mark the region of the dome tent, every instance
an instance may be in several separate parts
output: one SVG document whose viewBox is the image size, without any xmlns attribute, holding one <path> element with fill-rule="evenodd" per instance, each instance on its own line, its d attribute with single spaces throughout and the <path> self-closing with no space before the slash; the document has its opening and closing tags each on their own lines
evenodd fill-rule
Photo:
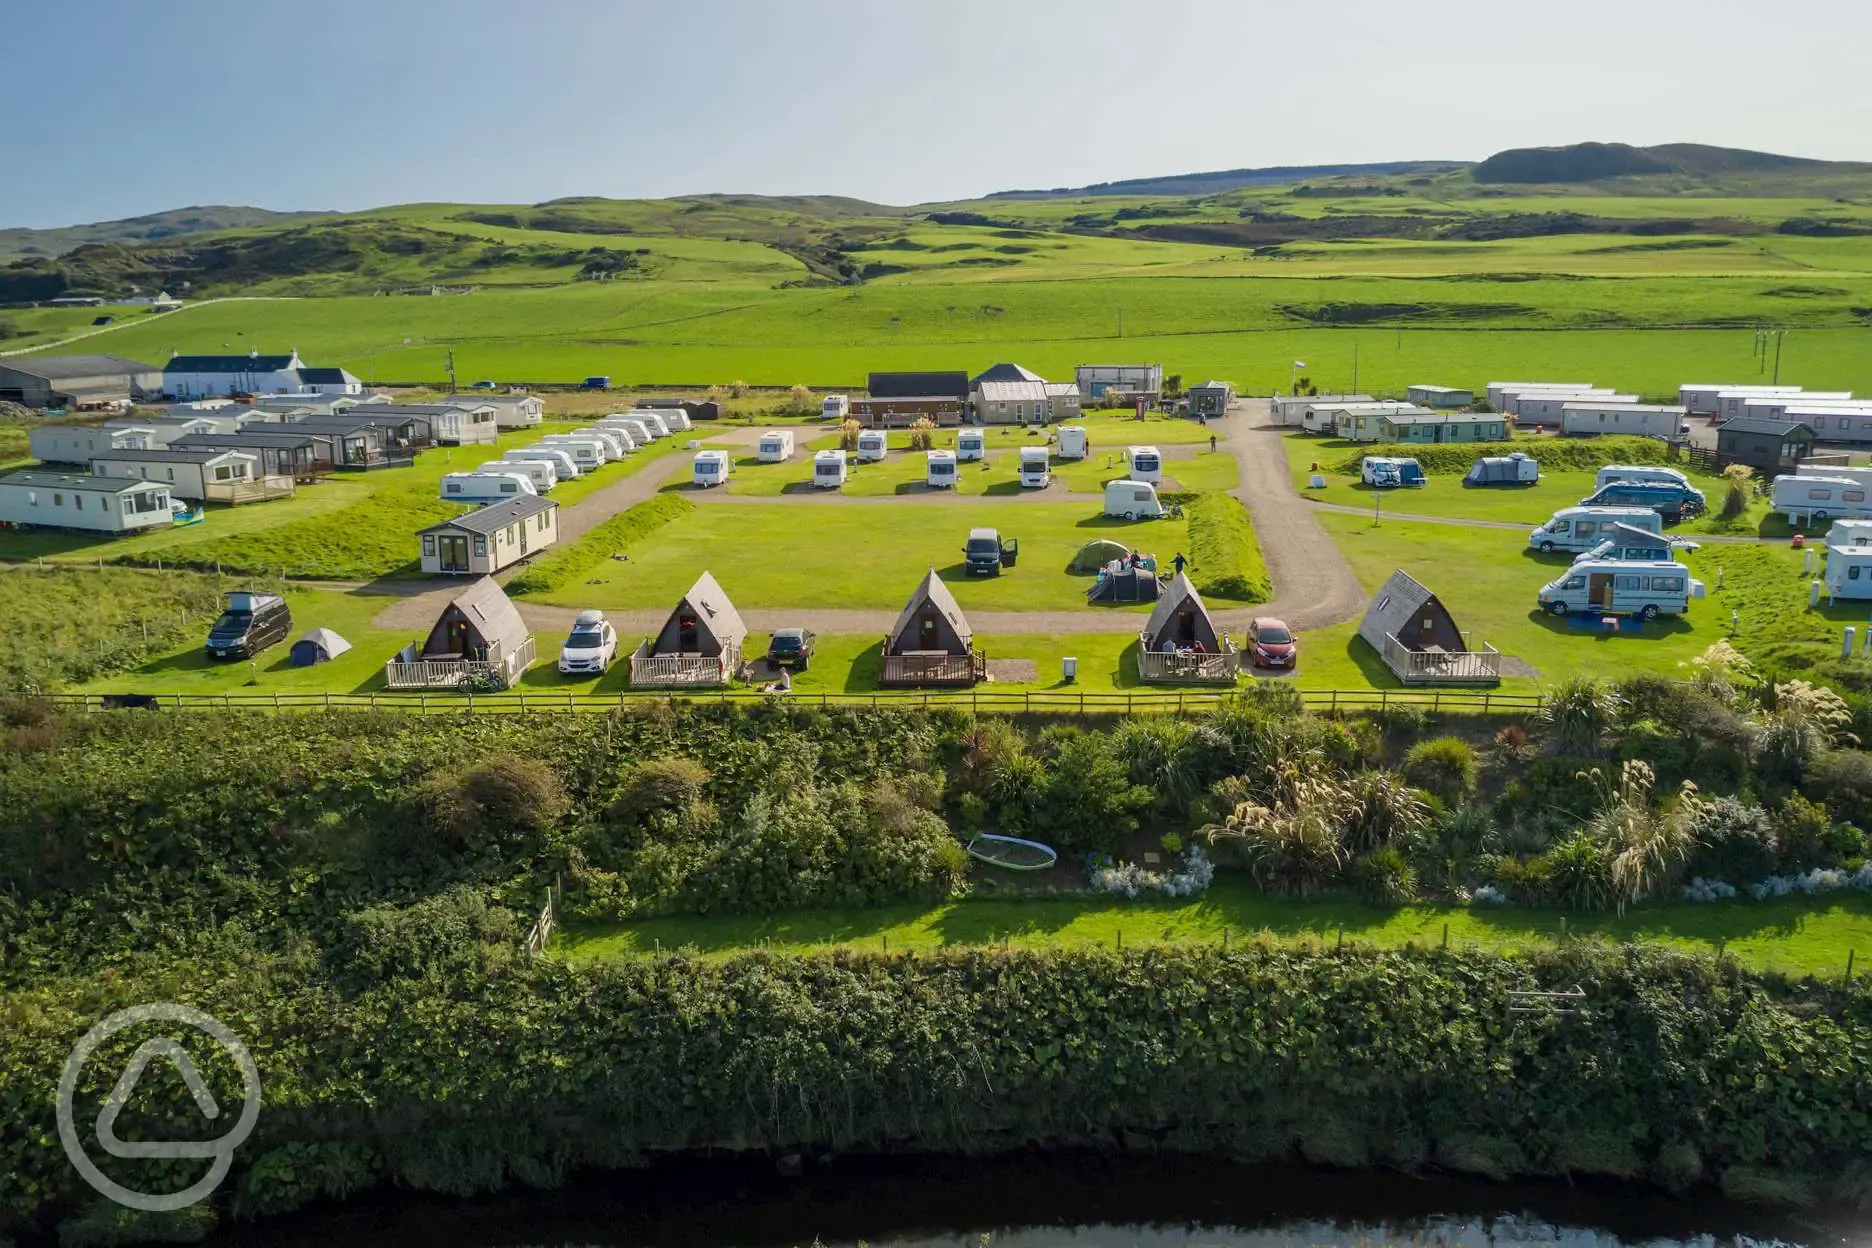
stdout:
<svg viewBox="0 0 1872 1248">
<path fill-rule="evenodd" d="M 325 628 L 313 628 L 293 644 L 289 653 L 289 662 L 294 666 L 309 666 L 328 661 L 352 649 L 349 642 L 333 631 Z"/>
<path fill-rule="evenodd" d="M 1114 560 L 1124 559 L 1131 549 L 1119 541 L 1108 539 L 1097 539 L 1086 544 L 1077 552 L 1069 565 L 1069 572 L 1083 574 L 1096 572 Z"/>
</svg>

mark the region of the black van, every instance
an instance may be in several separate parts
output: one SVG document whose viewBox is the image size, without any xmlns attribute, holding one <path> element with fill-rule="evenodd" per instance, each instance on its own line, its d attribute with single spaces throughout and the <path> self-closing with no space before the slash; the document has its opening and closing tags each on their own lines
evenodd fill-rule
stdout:
<svg viewBox="0 0 1872 1248">
<path fill-rule="evenodd" d="M 292 618 L 285 600 L 278 595 L 238 591 L 229 594 L 226 609 L 211 628 L 205 644 L 205 651 L 210 659 L 244 659 L 253 657 L 268 647 L 286 640 L 292 629 Z"/>
</svg>

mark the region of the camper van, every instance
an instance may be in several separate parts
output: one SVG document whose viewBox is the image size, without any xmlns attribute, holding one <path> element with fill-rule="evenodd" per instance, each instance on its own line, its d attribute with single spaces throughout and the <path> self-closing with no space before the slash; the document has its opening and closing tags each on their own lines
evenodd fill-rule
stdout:
<svg viewBox="0 0 1872 1248">
<path fill-rule="evenodd" d="M 825 450 L 815 454 L 813 464 L 814 468 L 812 484 L 815 488 L 841 488 L 848 474 L 846 451 L 840 450 Z"/>
<path fill-rule="evenodd" d="M 611 461 L 610 442 L 582 434 L 546 434 L 540 441 L 546 446 L 563 448 L 570 453 L 582 471 L 590 471 Z"/>
<path fill-rule="evenodd" d="M 958 466 L 955 454 L 951 451 L 938 449 L 929 451 L 926 458 L 926 487 L 931 488 L 955 488 L 958 478 Z"/>
<path fill-rule="evenodd" d="M 794 452 L 794 436 L 791 431 L 781 430 L 762 433 L 757 445 L 757 455 L 760 462 L 769 463 L 785 462 L 791 458 Z"/>
<path fill-rule="evenodd" d="M 558 480 L 563 481 L 581 476 L 581 468 L 571 453 L 564 448 L 543 444 L 536 444 L 525 447 L 507 451 L 502 458 L 509 461 L 544 461 L 552 466 Z"/>
<path fill-rule="evenodd" d="M 1668 483 L 1690 488 L 1689 478 L 1680 470 L 1659 466 L 1625 465 L 1614 464 L 1601 467 L 1596 474 L 1595 488 L 1601 488 L 1615 481 L 1624 481 Z"/>
<path fill-rule="evenodd" d="M 729 453 L 724 450 L 703 450 L 695 454 L 692 466 L 692 482 L 699 487 L 707 487 L 725 484 L 732 471 L 732 463 Z"/>
<path fill-rule="evenodd" d="M 1044 446 L 1023 446 L 1019 452 L 1019 484 L 1022 489 L 1047 488 L 1051 480 L 1048 451 Z"/>
<path fill-rule="evenodd" d="M 844 395 L 827 395 L 822 402 L 821 418 L 827 420 L 843 421 L 850 416 L 850 403 L 848 397 Z"/>
<path fill-rule="evenodd" d="M 1465 476 L 1462 483 L 1465 487 L 1504 485 L 1530 485 L 1537 482 L 1539 475 L 1538 462 L 1521 452 L 1513 452 L 1506 456 L 1478 458 Z"/>
<path fill-rule="evenodd" d="M 279 595 L 236 590 L 228 595 L 225 609 L 212 626 L 203 648 L 210 658 L 223 659 L 227 658 L 248 659 L 270 646 L 286 639 L 292 629 L 291 613 L 286 601 Z"/>
<path fill-rule="evenodd" d="M 1662 533 L 1662 520 L 1656 511 L 1644 508 L 1579 506 L 1559 509 L 1546 523 L 1530 531 L 1527 546 L 1545 553 L 1560 551 L 1584 552 L 1590 550 L 1604 540 L 1611 526 L 1621 524 L 1648 532 Z"/>
<path fill-rule="evenodd" d="M 474 471 L 478 474 L 518 472 L 526 477 L 532 484 L 536 493 L 549 492 L 557 483 L 557 474 L 552 464 L 541 460 L 512 461 L 501 460 L 483 463 Z"/>
<path fill-rule="evenodd" d="M 957 433 L 956 454 L 959 461 L 979 461 L 985 459 L 985 431 L 978 429 L 962 429 Z"/>
<path fill-rule="evenodd" d="M 1366 456 L 1361 461 L 1361 481 L 1376 488 L 1419 487 L 1426 485 L 1426 478 L 1417 460 L 1413 458 Z"/>
<path fill-rule="evenodd" d="M 1141 519 L 1159 518 L 1167 514 L 1155 487 L 1151 483 L 1132 480 L 1119 480 L 1106 483 L 1104 498 L 1104 515 L 1133 521 Z"/>
<path fill-rule="evenodd" d="M 1554 615 L 1582 612 L 1635 616 L 1650 621 L 1661 615 L 1680 615 L 1687 611 L 1690 600 L 1704 596 L 1704 584 L 1691 577 L 1686 565 L 1667 560 L 1638 562 L 1610 561 L 1584 561 L 1576 563 L 1538 592 L 1537 600 L 1541 608 Z"/>
<path fill-rule="evenodd" d="M 1155 446 L 1132 446 L 1125 449 L 1127 476 L 1136 481 L 1159 482 L 1162 478 L 1162 455 Z"/>
<path fill-rule="evenodd" d="M 1614 481 L 1602 487 L 1589 497 L 1581 500 L 1581 506 L 1642 506 L 1657 511 L 1667 523 L 1674 523 L 1688 516 L 1698 515 L 1705 510 L 1705 499 L 1700 491 L 1675 483 L 1665 482 Z"/>
<path fill-rule="evenodd" d="M 881 430 L 868 430 L 860 433 L 857 440 L 856 455 L 858 462 L 877 462 L 885 459 L 888 447 L 887 434 Z"/>
<path fill-rule="evenodd" d="M 1817 475 L 1797 475 L 1778 476 L 1773 483 L 1771 495 L 1773 510 L 1786 516 L 1788 522 L 1796 527 L 1825 524 L 1834 519 L 1851 519 L 1872 517 L 1872 503 L 1868 503 L 1868 490 L 1864 483 L 1845 478 Z"/>
<path fill-rule="evenodd" d="M 1089 441 L 1086 430 L 1083 426 L 1071 425 L 1061 425 L 1058 430 L 1058 457 L 1062 460 L 1076 460 L 1085 458 L 1089 453 Z"/>
<path fill-rule="evenodd" d="M 511 472 L 460 472 L 444 474 L 441 479 L 439 496 L 443 501 L 478 504 L 496 502 L 522 495 L 532 495 L 538 493 L 522 468 L 517 467 Z"/>
</svg>

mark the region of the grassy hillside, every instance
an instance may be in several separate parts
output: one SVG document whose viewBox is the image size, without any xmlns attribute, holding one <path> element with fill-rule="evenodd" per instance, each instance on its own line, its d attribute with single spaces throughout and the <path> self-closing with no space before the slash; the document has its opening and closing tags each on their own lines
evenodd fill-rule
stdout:
<svg viewBox="0 0 1872 1248">
<path fill-rule="evenodd" d="M 0 261 L 29 256 L 57 256 L 83 245 L 106 243 L 132 244 L 233 229 L 272 227 L 325 215 L 317 212 L 280 212 L 253 207 L 216 205 L 190 207 L 119 220 L 48 229 L 0 228 Z"/>
</svg>

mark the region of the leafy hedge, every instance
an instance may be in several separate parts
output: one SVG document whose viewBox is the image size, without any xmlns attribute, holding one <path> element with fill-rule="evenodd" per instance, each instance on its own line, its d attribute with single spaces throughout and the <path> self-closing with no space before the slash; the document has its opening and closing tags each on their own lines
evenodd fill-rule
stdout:
<svg viewBox="0 0 1872 1248">
<path fill-rule="evenodd" d="M 676 494 L 660 494 L 629 508 L 585 534 L 576 541 L 546 552 L 510 581 L 508 591 L 515 594 L 552 592 L 587 580 L 606 559 L 694 509 L 694 504 Z"/>
<path fill-rule="evenodd" d="M 1662 464 L 1667 460 L 1665 443 L 1649 438 L 1624 436 L 1580 438 L 1547 437 L 1537 441 L 1517 440 L 1511 442 L 1446 444 L 1379 444 L 1363 446 L 1331 466 L 1334 472 L 1358 475 L 1365 456 L 1394 456 L 1415 458 L 1428 474 L 1465 474 L 1478 457 L 1522 451 L 1536 459 L 1544 470 L 1590 470 L 1610 464 Z"/>
<path fill-rule="evenodd" d="M 1272 596 L 1272 585 L 1247 510 L 1239 500 L 1226 493 L 1207 491 L 1177 496 L 1183 503 L 1188 517 L 1193 565 L 1189 574 L 1198 591 L 1208 596 L 1252 603 L 1265 602 Z"/>
</svg>

